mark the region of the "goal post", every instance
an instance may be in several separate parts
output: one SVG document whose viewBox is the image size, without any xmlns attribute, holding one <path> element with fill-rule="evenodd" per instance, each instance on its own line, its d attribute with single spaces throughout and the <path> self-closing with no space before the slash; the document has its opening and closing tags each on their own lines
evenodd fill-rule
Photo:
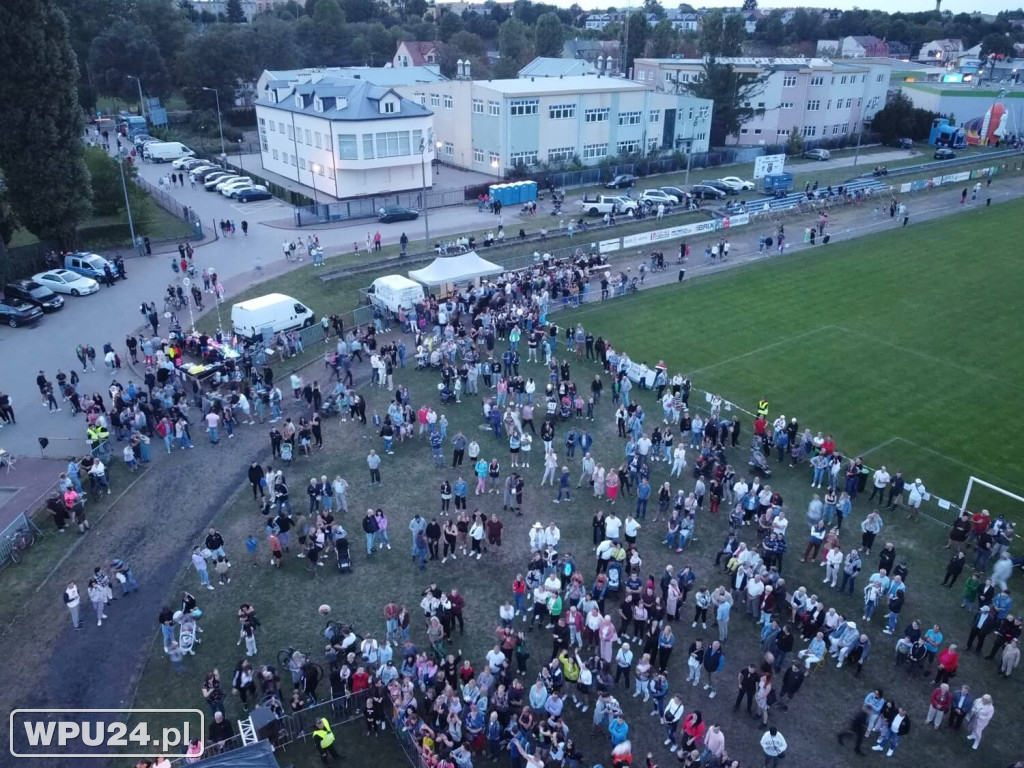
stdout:
<svg viewBox="0 0 1024 768">
<path fill-rule="evenodd" d="M 1024 497 L 974 476 L 969 477 L 960 510 L 969 510 L 970 497 L 976 485 L 1011 499 L 1017 502 L 1024 504 Z"/>
</svg>

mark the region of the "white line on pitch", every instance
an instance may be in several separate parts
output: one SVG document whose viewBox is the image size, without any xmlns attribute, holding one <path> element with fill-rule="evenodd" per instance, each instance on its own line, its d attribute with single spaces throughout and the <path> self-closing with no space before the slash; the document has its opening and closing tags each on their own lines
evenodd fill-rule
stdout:
<svg viewBox="0 0 1024 768">
<path fill-rule="evenodd" d="M 837 326 L 829 325 L 825 325 L 813 330 L 800 334 L 794 335 L 727 359 L 704 367 L 688 371 L 685 375 L 690 376 L 732 363 L 790 343 L 819 333 L 826 330 L 838 330 Z"/>
</svg>

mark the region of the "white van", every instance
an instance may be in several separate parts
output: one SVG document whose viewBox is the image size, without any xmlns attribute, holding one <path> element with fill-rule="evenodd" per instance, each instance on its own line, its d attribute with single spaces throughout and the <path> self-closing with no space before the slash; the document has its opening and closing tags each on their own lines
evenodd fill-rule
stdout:
<svg viewBox="0 0 1024 768">
<path fill-rule="evenodd" d="M 144 152 L 147 157 L 155 162 L 167 162 L 186 157 L 194 157 L 196 153 L 180 142 L 154 142 L 145 146 Z"/>
<path fill-rule="evenodd" d="M 389 275 L 378 278 L 374 281 L 368 291 L 368 297 L 371 304 L 384 308 L 397 315 L 400 308 L 408 311 L 425 298 L 423 285 L 401 275 Z"/>
<path fill-rule="evenodd" d="M 317 321 L 314 312 L 292 297 L 277 293 L 273 293 L 238 303 L 232 306 L 231 317 L 234 333 L 248 339 L 255 339 L 268 330 L 272 333 L 311 326 Z"/>
</svg>

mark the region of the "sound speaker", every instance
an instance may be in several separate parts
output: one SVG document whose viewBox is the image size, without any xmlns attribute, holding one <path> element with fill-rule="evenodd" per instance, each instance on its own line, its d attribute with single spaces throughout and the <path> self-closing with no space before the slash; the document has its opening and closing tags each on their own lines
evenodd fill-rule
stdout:
<svg viewBox="0 0 1024 768">
<path fill-rule="evenodd" d="M 686 270 L 684 269 L 680 269 L 678 273 L 678 276 L 677 281 L 681 283 L 684 279 Z"/>
</svg>

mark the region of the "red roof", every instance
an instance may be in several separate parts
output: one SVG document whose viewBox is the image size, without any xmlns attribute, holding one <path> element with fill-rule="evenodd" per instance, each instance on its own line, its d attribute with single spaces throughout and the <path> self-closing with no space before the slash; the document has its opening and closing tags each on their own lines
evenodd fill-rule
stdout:
<svg viewBox="0 0 1024 768">
<path fill-rule="evenodd" d="M 431 63 L 436 63 L 438 55 L 438 43 L 429 41 L 400 41 L 399 47 L 404 45 L 409 54 L 411 65 L 416 66 L 420 66 Z"/>
</svg>

